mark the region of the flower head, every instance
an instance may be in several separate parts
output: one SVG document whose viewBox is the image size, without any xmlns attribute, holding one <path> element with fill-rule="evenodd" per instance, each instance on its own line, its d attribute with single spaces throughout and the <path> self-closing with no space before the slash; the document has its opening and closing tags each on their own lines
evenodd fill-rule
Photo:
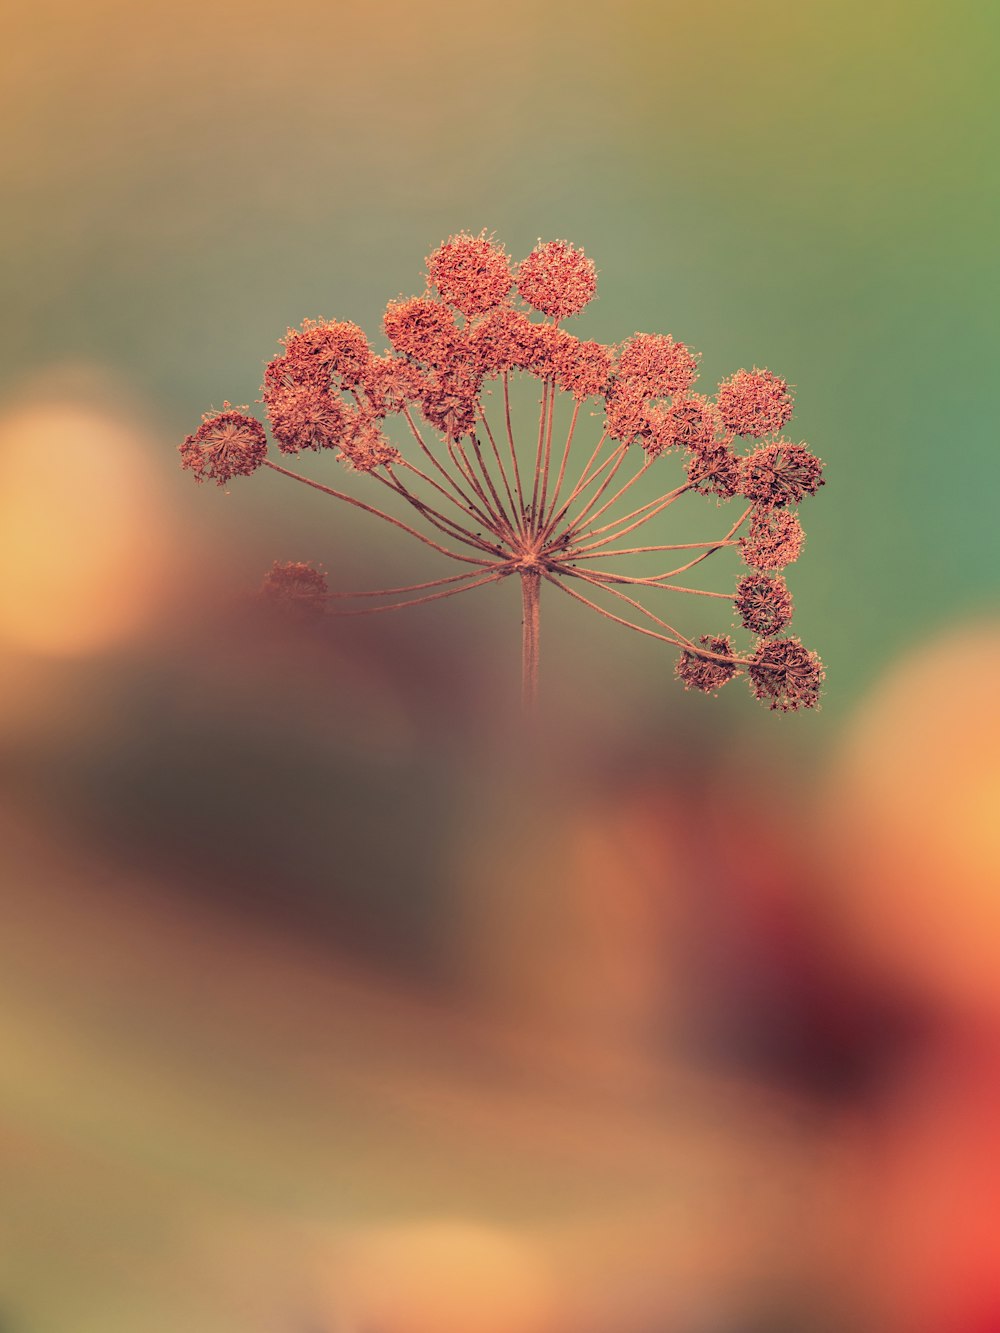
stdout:
<svg viewBox="0 0 1000 1333">
<path fill-rule="evenodd" d="M 759 438 L 780 431 L 792 415 L 792 400 L 787 383 L 767 370 L 755 368 L 751 373 L 742 368 L 719 386 L 716 401 L 726 428 L 738 435 Z"/>
<path fill-rule="evenodd" d="M 348 321 L 306 320 L 299 331 L 289 330 L 284 341 L 286 370 L 294 382 L 329 388 L 333 379 L 346 389 L 354 388 L 362 378 L 371 355 L 366 335 L 356 324 Z"/>
<path fill-rule="evenodd" d="M 776 508 L 799 502 L 805 495 L 814 495 L 823 483 L 822 464 L 803 444 L 796 444 L 780 439 L 757 449 L 743 460 L 739 492 L 757 505 Z"/>
<path fill-rule="evenodd" d="M 695 689 L 707 693 L 714 693 L 740 672 L 740 665 L 735 661 L 719 660 L 733 657 L 733 647 L 729 636 L 717 636 L 703 635 L 698 639 L 706 650 L 705 655 L 696 650 L 686 649 L 681 653 L 675 665 L 675 674 L 683 683 L 686 689 Z"/>
<path fill-rule="evenodd" d="M 418 399 L 424 387 L 425 377 L 419 367 L 404 357 L 388 354 L 370 359 L 362 383 L 368 406 L 374 416 L 381 417 L 402 412 L 408 403 Z"/>
<path fill-rule="evenodd" d="M 688 479 L 693 489 L 702 494 L 715 496 L 720 499 L 729 499 L 737 493 L 741 476 L 740 461 L 724 443 L 713 449 L 705 449 L 692 454 L 688 463 Z"/>
<path fill-rule="evenodd" d="M 322 612 L 328 589 L 326 575 L 320 570 L 305 562 L 276 562 L 265 576 L 259 592 L 260 598 L 273 604 L 305 614 L 312 615 Z"/>
<path fill-rule="evenodd" d="M 379 428 L 377 419 L 370 409 L 352 408 L 348 407 L 345 411 L 344 428 L 338 441 L 340 448 L 339 457 L 352 469 L 359 472 L 373 472 L 378 468 L 398 461 L 401 456 L 398 449 L 389 441 Z"/>
<path fill-rule="evenodd" d="M 344 402 L 326 389 L 310 384 L 273 390 L 267 397 L 267 412 L 273 435 L 281 452 L 293 455 L 303 450 L 316 450 L 332 448 L 339 444 L 345 421 L 346 406 Z"/>
<path fill-rule="evenodd" d="M 452 358 L 461 342 L 460 333 L 452 313 L 444 303 L 428 296 L 388 302 L 384 317 L 384 327 L 387 338 L 395 350 L 431 366 L 443 365 Z"/>
<path fill-rule="evenodd" d="M 648 413 L 649 438 L 645 441 L 646 453 L 661 452 L 673 446 L 695 451 L 712 451 L 727 441 L 719 438 L 722 430 L 721 421 L 717 409 L 704 396 L 695 394 L 676 394 L 672 400 L 652 405 Z"/>
<path fill-rule="evenodd" d="M 542 326 L 532 322 L 523 312 L 504 304 L 487 313 L 468 333 L 468 347 L 474 364 L 481 376 L 490 377 L 514 370 L 528 370 L 534 367 L 543 354 L 541 343 Z"/>
<path fill-rule="evenodd" d="M 763 637 L 770 637 L 786 628 L 792 619 L 793 604 L 791 595 L 782 576 L 771 577 L 763 573 L 751 573 L 742 577 L 737 585 L 734 603 L 743 625 L 750 632 Z"/>
<path fill-rule="evenodd" d="M 429 280 L 444 299 L 466 316 L 480 315 L 498 305 L 507 295 L 513 283 L 509 259 L 502 248 L 484 233 L 474 237 L 465 232 L 451 237 L 429 256 L 427 262 Z"/>
<path fill-rule="evenodd" d="M 761 640 L 747 670 L 751 690 L 758 700 L 769 703 L 771 709 L 784 712 L 817 707 L 825 673 L 818 655 L 806 649 L 797 638 L 779 639 Z"/>
<path fill-rule="evenodd" d="M 667 335 L 637 333 L 621 347 L 618 360 L 616 388 L 625 386 L 647 398 L 670 396 L 687 390 L 695 380 L 697 372 L 697 358 L 684 344 Z"/>
<path fill-rule="evenodd" d="M 749 535 L 740 541 L 743 558 L 748 565 L 759 570 L 773 570 L 780 569 L 795 561 L 800 554 L 804 543 L 804 533 L 796 515 L 788 511 L 766 509 L 756 513 L 752 519 Z"/>
<path fill-rule="evenodd" d="M 247 415 L 245 409 L 236 409 L 226 403 L 221 413 L 205 414 L 200 427 L 179 446 L 182 467 L 191 471 L 199 483 L 209 478 L 223 486 L 236 476 L 249 476 L 261 466 L 267 454 L 266 432 L 257 420 Z"/>
<path fill-rule="evenodd" d="M 593 298 L 596 288 L 596 269 L 594 263 L 579 249 L 564 241 L 557 240 L 544 243 L 540 242 L 519 266 L 517 276 L 518 291 L 525 302 L 542 313 L 558 320 L 577 314 Z"/>
</svg>

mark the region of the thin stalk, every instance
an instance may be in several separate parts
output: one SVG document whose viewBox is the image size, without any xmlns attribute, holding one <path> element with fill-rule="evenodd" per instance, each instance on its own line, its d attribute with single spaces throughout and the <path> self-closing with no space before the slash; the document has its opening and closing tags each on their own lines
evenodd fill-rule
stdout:
<svg viewBox="0 0 1000 1333">
<path fill-rule="evenodd" d="M 522 705 L 525 718 L 534 716 L 537 705 L 539 661 L 539 642 L 540 572 L 535 570 L 521 570 L 522 608 Z"/>
<path fill-rule="evenodd" d="M 333 610 L 328 613 L 338 617 L 351 617 L 375 614 L 423 604 L 459 595 L 472 589 L 498 580 L 506 576 L 506 570 L 502 573 L 494 573 L 478 579 L 460 588 L 455 588 L 421 597 L 391 604 L 348 610 Z"/>
<path fill-rule="evenodd" d="M 329 592 L 323 595 L 323 600 L 341 600 L 379 597 L 403 594 L 477 578 L 481 575 L 479 569 L 417 584 L 374 590 Z M 497 569 L 502 568 L 501 564 L 497 561 Z"/>
<path fill-rule="evenodd" d="M 562 454 L 561 463 L 556 482 L 553 490 L 552 501 L 548 514 L 545 518 L 546 532 L 557 504 L 565 475 L 571 446 L 581 405 L 580 400 L 576 400 L 567 437 Z"/>
<path fill-rule="evenodd" d="M 503 385 L 506 433 L 511 456 L 519 507 L 518 512 L 522 533 L 525 529 L 525 505 L 523 489 L 519 471 L 516 447 L 512 431 L 509 392 L 509 376 L 506 370 L 503 374 Z"/>
<path fill-rule="evenodd" d="M 408 525 L 376 508 L 277 464 L 266 458 L 262 464 L 281 474 L 369 513 L 408 533 L 424 544 L 457 561 L 484 566 L 494 567 L 496 561 L 466 556 L 449 550 Z"/>
<path fill-rule="evenodd" d="M 480 417 L 482 421 L 499 468 L 500 473 L 510 506 L 510 514 L 513 526 L 518 532 L 523 534 L 523 517 L 520 513 L 513 493 L 507 471 L 504 465 L 500 451 L 492 431 L 484 408 L 480 405 Z"/>
</svg>

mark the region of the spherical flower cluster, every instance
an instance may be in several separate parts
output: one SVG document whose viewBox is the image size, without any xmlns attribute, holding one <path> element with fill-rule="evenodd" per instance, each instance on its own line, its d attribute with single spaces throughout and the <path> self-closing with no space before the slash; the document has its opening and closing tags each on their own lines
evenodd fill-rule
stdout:
<svg viewBox="0 0 1000 1333">
<path fill-rule="evenodd" d="M 513 283 L 509 259 L 501 247 L 483 233 L 476 237 L 462 232 L 450 238 L 428 257 L 428 278 L 444 299 L 466 316 L 476 316 L 495 307 L 507 296 Z"/>
<path fill-rule="evenodd" d="M 346 408 L 345 413 L 344 430 L 338 442 L 340 446 L 339 458 L 357 472 L 374 472 L 379 468 L 399 461 L 401 457 L 399 450 L 388 440 L 379 428 L 375 416 L 370 410 L 358 408 Z"/>
<path fill-rule="evenodd" d="M 755 367 L 751 373 L 742 368 L 719 386 L 716 401 L 725 426 L 736 435 L 759 438 L 780 431 L 792 415 L 792 399 L 786 382 L 768 371 Z"/>
<path fill-rule="evenodd" d="M 719 499 L 729 499 L 737 493 L 741 476 L 740 461 L 724 443 L 713 449 L 706 449 L 693 453 L 689 461 L 687 471 L 689 484 L 701 494 L 714 495 Z"/>
<path fill-rule="evenodd" d="M 793 612 L 793 601 L 784 579 L 780 576 L 770 577 L 763 573 L 751 573 L 741 578 L 737 585 L 734 604 L 745 628 L 758 636 L 770 637 L 786 628 L 791 621 Z"/>
<path fill-rule="evenodd" d="M 682 681 L 686 690 L 694 689 L 707 693 L 714 693 L 741 671 L 737 662 L 721 660 L 714 656 L 702 655 L 695 650 L 685 649 L 678 658 L 675 667 L 676 676 Z M 726 658 L 733 657 L 733 646 L 729 636 L 719 636 L 701 635 L 699 641 L 710 654 L 717 654 Z"/>
<path fill-rule="evenodd" d="M 275 440 L 281 452 L 292 455 L 306 449 L 317 450 L 336 447 L 344 428 L 346 407 L 342 400 L 323 388 L 307 384 L 300 386 L 286 387 L 266 393 L 267 414 Z"/>
<path fill-rule="evenodd" d="M 773 570 L 780 569 L 795 561 L 800 554 L 804 543 L 804 532 L 796 515 L 788 511 L 776 510 L 761 510 L 753 516 L 748 536 L 740 541 L 743 558 L 748 565 L 759 570 Z"/>
<path fill-rule="evenodd" d="M 448 367 L 434 370 L 426 379 L 421 401 L 421 412 L 427 422 L 450 439 L 459 439 L 474 427 L 477 414 L 477 401 L 482 382 L 475 371 L 462 361 Z"/>
<path fill-rule="evenodd" d="M 204 414 L 201 426 L 184 440 L 179 449 L 182 467 L 192 471 L 197 481 L 215 480 L 221 487 L 237 476 L 249 476 L 261 466 L 267 453 L 266 433 L 259 422 L 245 414 L 245 409 L 236 409 L 226 402 L 222 413 Z"/>
<path fill-rule="evenodd" d="M 757 699 L 768 703 L 772 710 L 787 712 L 817 707 L 825 673 L 818 655 L 806 649 L 797 638 L 779 639 L 761 640 L 747 669 L 751 689 Z"/>
<path fill-rule="evenodd" d="M 366 401 L 373 415 L 380 418 L 402 412 L 409 402 L 418 400 L 424 388 L 425 379 L 420 369 L 405 357 L 388 355 L 372 357 L 367 365 L 362 384 Z"/>
<path fill-rule="evenodd" d="M 674 395 L 688 389 L 695 380 L 697 372 L 697 358 L 683 343 L 677 342 L 669 335 L 637 333 L 621 347 L 616 368 L 616 393 L 638 393 L 645 399 Z"/>
<path fill-rule="evenodd" d="M 539 356 L 535 364 L 539 372 L 553 377 L 558 388 L 569 393 L 578 401 L 604 393 L 611 374 L 612 360 L 611 350 L 598 342 L 581 340 L 561 329 L 544 325 L 539 342 Z"/>
<path fill-rule="evenodd" d="M 823 465 L 805 446 L 780 439 L 759 448 L 743 460 L 740 493 L 757 505 L 776 508 L 799 502 L 807 495 L 814 495 L 824 482 L 822 475 Z"/>
<path fill-rule="evenodd" d="M 431 297 L 424 296 L 389 302 L 384 315 L 384 327 L 387 338 L 396 351 L 432 366 L 444 365 L 455 353 L 460 344 L 460 333 L 452 313 L 444 303 Z"/>
<path fill-rule="evenodd" d="M 267 602 L 308 615 L 313 615 L 322 612 L 328 589 L 327 579 L 322 571 L 305 562 L 275 562 L 265 576 L 259 592 L 260 597 Z"/>
<path fill-rule="evenodd" d="M 596 289 L 596 269 L 594 263 L 583 252 L 564 241 L 540 243 L 519 266 L 517 277 L 518 292 L 526 303 L 546 315 L 559 320 L 576 314 L 586 306 L 593 297 Z"/>
<path fill-rule="evenodd" d="M 648 412 L 648 432 L 643 441 L 647 455 L 658 454 L 673 446 L 694 451 L 711 451 L 727 442 L 719 439 L 721 424 L 717 409 L 702 396 L 695 394 L 678 394 L 669 402 L 655 404 Z"/>
<path fill-rule="evenodd" d="M 366 335 L 356 324 L 346 321 L 305 320 L 300 330 L 289 330 L 284 340 L 285 352 L 285 370 L 292 382 L 330 388 L 332 380 L 348 391 L 360 382 L 371 355 Z"/>
</svg>

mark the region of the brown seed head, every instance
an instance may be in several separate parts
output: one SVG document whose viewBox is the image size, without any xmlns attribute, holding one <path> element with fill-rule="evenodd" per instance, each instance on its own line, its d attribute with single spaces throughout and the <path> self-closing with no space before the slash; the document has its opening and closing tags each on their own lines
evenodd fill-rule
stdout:
<svg viewBox="0 0 1000 1333">
<path fill-rule="evenodd" d="M 704 656 L 692 650 L 684 650 L 676 661 L 675 674 L 683 683 L 686 689 L 696 689 L 705 693 L 714 693 L 740 672 L 739 663 L 720 661 L 713 657 Z M 710 653 L 728 656 L 734 655 L 730 637 L 703 635 L 698 640 Z"/>
<path fill-rule="evenodd" d="M 388 302 L 384 317 L 384 330 L 389 341 L 395 350 L 431 366 L 441 366 L 452 358 L 460 341 L 460 335 L 453 314 L 444 303 L 428 296 Z"/>
<path fill-rule="evenodd" d="M 757 505 L 776 508 L 799 502 L 805 495 L 814 495 L 824 482 L 822 476 L 823 465 L 805 446 L 780 439 L 757 449 L 742 461 L 740 493 Z"/>
<path fill-rule="evenodd" d="M 284 340 L 286 368 L 294 383 L 308 383 L 329 389 L 332 379 L 348 390 L 360 383 L 371 354 L 366 335 L 356 324 L 348 321 L 306 320 L 299 331 L 290 330 Z"/>
<path fill-rule="evenodd" d="M 617 367 L 616 390 L 627 387 L 629 392 L 637 391 L 645 398 L 672 396 L 689 388 L 697 376 L 697 358 L 683 343 L 677 342 L 669 335 L 637 333 L 620 348 Z"/>
<path fill-rule="evenodd" d="M 796 515 L 786 510 L 765 510 L 756 513 L 752 519 L 749 536 L 739 540 L 744 561 L 751 567 L 762 570 L 773 570 L 780 569 L 795 561 L 801 552 L 804 542 L 804 533 Z"/>
<path fill-rule="evenodd" d="M 594 263 L 579 249 L 564 241 L 556 240 L 538 245 L 519 266 L 517 280 L 519 293 L 526 303 L 545 314 L 558 320 L 574 315 L 584 308 L 593 297 L 596 289 L 596 271 Z"/>
<path fill-rule="evenodd" d="M 275 562 L 265 577 L 259 591 L 261 599 L 284 609 L 311 616 L 322 612 L 328 587 L 325 573 L 305 562 Z"/>
<path fill-rule="evenodd" d="M 180 445 L 181 466 L 194 474 L 196 481 L 213 480 L 223 486 L 236 476 L 249 476 L 261 466 L 267 454 L 266 432 L 259 422 L 246 414 L 246 408 L 233 408 L 225 402 L 223 412 L 205 414 L 201 426 Z"/>
<path fill-rule="evenodd" d="M 719 385 L 716 401 L 726 428 L 738 435 L 759 438 L 780 431 L 791 417 L 793 406 L 787 383 L 767 370 L 755 369 L 751 372 L 741 369 Z"/>
<path fill-rule="evenodd" d="M 272 391 L 267 396 L 267 414 L 275 440 L 283 453 L 293 455 L 305 449 L 317 450 L 334 447 L 339 444 L 345 421 L 346 406 L 343 401 L 324 388 L 308 384 Z"/>
<path fill-rule="evenodd" d="M 805 648 L 797 638 L 782 639 L 765 639 L 760 642 L 747 671 L 751 690 L 758 701 L 767 702 L 772 710 L 787 712 L 818 707 L 821 688 L 825 673 L 819 656 Z"/>
<path fill-rule="evenodd" d="M 784 579 L 780 576 L 770 577 L 763 573 L 752 573 L 742 577 L 737 584 L 734 604 L 745 628 L 758 636 L 769 637 L 786 628 L 792 619 L 793 601 Z"/>
<path fill-rule="evenodd" d="M 513 283 L 509 258 L 501 247 L 483 232 L 478 236 L 461 233 L 450 238 L 429 256 L 427 262 L 429 279 L 444 299 L 466 316 L 475 316 L 495 307 L 506 297 Z"/>
</svg>

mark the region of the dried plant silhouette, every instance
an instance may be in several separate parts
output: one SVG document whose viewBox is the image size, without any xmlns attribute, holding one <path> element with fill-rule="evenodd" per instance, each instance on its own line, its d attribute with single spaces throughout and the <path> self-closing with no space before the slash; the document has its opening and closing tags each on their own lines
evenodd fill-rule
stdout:
<svg viewBox="0 0 1000 1333">
<path fill-rule="evenodd" d="M 780 437 L 793 412 L 788 383 L 765 369 L 737 370 L 709 397 L 694 392 L 697 356 L 669 335 L 637 333 L 617 347 L 577 338 L 561 326 L 595 296 L 596 268 L 582 250 L 562 241 L 542 242 L 516 267 L 493 237 L 458 234 L 430 254 L 424 294 L 388 302 L 383 324 L 391 350 L 375 356 L 361 328 L 347 321 L 307 320 L 283 340 L 284 351 L 266 366 L 262 399 L 277 449 L 285 458 L 326 450 L 414 511 L 423 531 L 385 511 L 270 459 L 266 431 L 244 408 L 212 412 L 180 448 L 184 468 L 222 485 L 263 467 L 372 514 L 468 570 L 401 586 L 357 592 L 328 592 L 325 575 L 306 563 L 275 564 L 262 591 L 315 611 L 354 598 L 361 603 L 336 614 L 384 612 L 446 599 L 517 574 L 522 590 L 522 674 L 524 707 L 533 709 L 538 687 L 540 590 L 543 582 L 610 621 L 681 649 L 675 672 L 686 687 L 710 693 L 744 673 L 755 697 L 782 712 L 817 706 L 824 673 L 819 658 L 793 637 L 780 637 L 791 621 L 792 599 L 779 570 L 798 558 L 804 538 L 794 507 L 823 484 L 821 462 L 803 445 Z M 727 601 L 756 643 L 740 653 L 728 634 L 689 637 L 639 599 L 654 592 Z M 644 544 L 634 536 L 686 495 L 738 503 L 738 517 L 703 541 Z M 677 583 L 687 572 L 725 548 L 737 548 L 749 570 L 731 591 L 708 591 Z M 675 484 L 654 499 L 630 508 L 629 491 L 669 455 L 682 461 Z M 528 433 L 514 427 L 512 384 L 525 375 L 540 381 L 539 415 Z M 618 571 L 619 560 L 661 552 L 671 567 L 644 578 Z M 578 427 L 585 403 L 602 424 L 584 444 Z M 409 458 L 386 434 L 391 417 L 399 420 Z M 566 397 L 564 432 L 554 429 L 561 394 Z M 749 441 L 749 452 L 737 453 L 736 440 Z"/>
</svg>

